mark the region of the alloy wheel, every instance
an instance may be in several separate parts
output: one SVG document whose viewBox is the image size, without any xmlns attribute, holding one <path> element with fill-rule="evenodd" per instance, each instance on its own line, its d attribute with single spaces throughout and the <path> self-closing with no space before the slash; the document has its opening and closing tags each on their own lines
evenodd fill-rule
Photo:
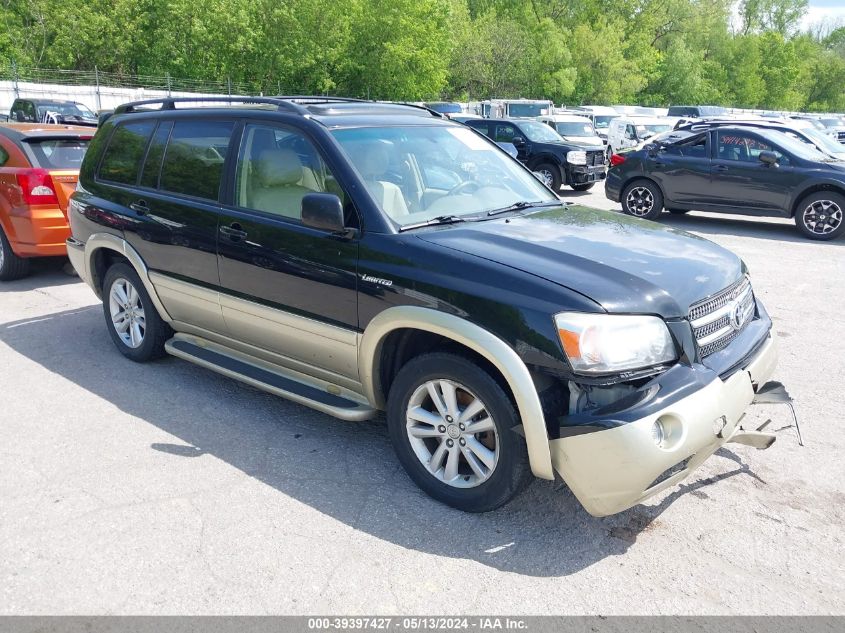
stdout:
<svg viewBox="0 0 845 633">
<path fill-rule="evenodd" d="M 626 203 L 628 208 L 632 215 L 640 217 L 648 215 L 654 207 L 654 197 L 651 191 L 644 187 L 634 187 L 628 193 L 626 197 Z"/>
<path fill-rule="evenodd" d="M 548 170 L 543 169 L 535 172 L 542 176 L 543 181 L 546 186 L 552 188 L 554 183 L 554 178 L 551 172 Z"/>
<path fill-rule="evenodd" d="M 815 234 L 823 235 L 831 233 L 841 226 L 843 219 L 843 212 L 840 206 L 836 203 L 830 200 L 818 200 L 813 202 L 805 208 L 802 218 L 805 227 L 811 232 Z"/>
<path fill-rule="evenodd" d="M 425 382 L 415 390 L 408 402 L 406 413 L 406 430 L 411 447 L 420 462 L 433 477 L 446 484 L 458 488 L 472 488 L 487 481 L 496 468 L 499 455 L 499 438 L 495 424 L 485 404 L 464 386 L 451 380 L 440 379 Z"/>
<path fill-rule="evenodd" d="M 113 282 L 109 295 L 109 309 L 113 326 L 120 339 L 126 346 L 134 349 L 139 347 L 143 342 L 146 331 L 146 318 L 140 296 L 132 283 L 124 278 L 118 278 Z"/>
</svg>

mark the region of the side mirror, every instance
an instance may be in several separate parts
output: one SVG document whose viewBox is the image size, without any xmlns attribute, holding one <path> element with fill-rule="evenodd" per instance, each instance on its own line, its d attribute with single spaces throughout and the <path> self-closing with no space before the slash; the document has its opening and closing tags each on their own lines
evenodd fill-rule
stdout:
<svg viewBox="0 0 845 633">
<path fill-rule="evenodd" d="M 344 231 L 344 215 L 342 203 L 338 196 L 328 193 L 310 193 L 303 196 L 301 204 L 301 218 L 304 225 L 313 228 L 329 231 L 334 233 Z"/>
<path fill-rule="evenodd" d="M 512 144 L 517 147 L 521 146 L 525 144 L 525 140 L 522 137 L 518 136 L 514 136 L 511 140 Z"/>
<path fill-rule="evenodd" d="M 761 162 L 768 166 L 773 166 L 777 165 L 778 160 L 777 156 L 774 152 L 770 151 L 761 151 L 758 157 Z"/>
</svg>

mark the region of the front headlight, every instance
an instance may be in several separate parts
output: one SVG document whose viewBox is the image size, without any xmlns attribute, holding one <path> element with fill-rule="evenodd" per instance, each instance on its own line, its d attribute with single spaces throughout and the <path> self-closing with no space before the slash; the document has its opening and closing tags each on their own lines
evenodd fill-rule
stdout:
<svg viewBox="0 0 845 633">
<path fill-rule="evenodd" d="M 575 313 L 560 313 L 554 317 L 561 343 L 574 371 L 587 374 L 604 374 L 639 369 L 673 361 L 679 356 L 666 324 L 661 318 L 652 316 Z"/>
<path fill-rule="evenodd" d="M 586 165 L 587 159 L 587 155 L 585 151 L 569 151 L 566 156 L 567 156 L 567 161 L 571 164 L 582 165 Z"/>
</svg>

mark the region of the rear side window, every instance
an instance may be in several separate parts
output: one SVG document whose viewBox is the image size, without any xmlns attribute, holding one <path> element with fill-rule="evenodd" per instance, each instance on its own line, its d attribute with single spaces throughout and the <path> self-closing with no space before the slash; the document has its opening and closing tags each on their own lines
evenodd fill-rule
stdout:
<svg viewBox="0 0 845 633">
<path fill-rule="evenodd" d="M 137 181 L 140 167 L 149 138 L 156 123 L 148 120 L 120 125 L 114 130 L 107 147 L 100 166 L 99 175 L 100 179 L 117 183 L 134 185 Z"/>
<path fill-rule="evenodd" d="M 30 147 L 34 156 L 37 166 L 48 169 L 80 169 L 84 157 L 89 145 L 90 139 L 45 139 L 30 143 Z"/>
<path fill-rule="evenodd" d="M 210 121 L 185 121 L 175 121 L 165 153 L 160 176 L 160 188 L 167 191 L 195 197 L 217 200 L 226 155 L 234 126 L 234 122 Z"/>
</svg>

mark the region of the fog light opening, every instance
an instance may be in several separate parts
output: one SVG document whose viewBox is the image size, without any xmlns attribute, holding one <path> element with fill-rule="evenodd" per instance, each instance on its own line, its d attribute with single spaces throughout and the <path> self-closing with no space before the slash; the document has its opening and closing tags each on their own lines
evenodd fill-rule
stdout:
<svg viewBox="0 0 845 633">
<path fill-rule="evenodd" d="M 661 447 L 664 442 L 666 436 L 665 429 L 660 419 L 658 419 L 653 423 L 651 431 L 651 435 L 652 439 L 657 446 Z"/>
</svg>

